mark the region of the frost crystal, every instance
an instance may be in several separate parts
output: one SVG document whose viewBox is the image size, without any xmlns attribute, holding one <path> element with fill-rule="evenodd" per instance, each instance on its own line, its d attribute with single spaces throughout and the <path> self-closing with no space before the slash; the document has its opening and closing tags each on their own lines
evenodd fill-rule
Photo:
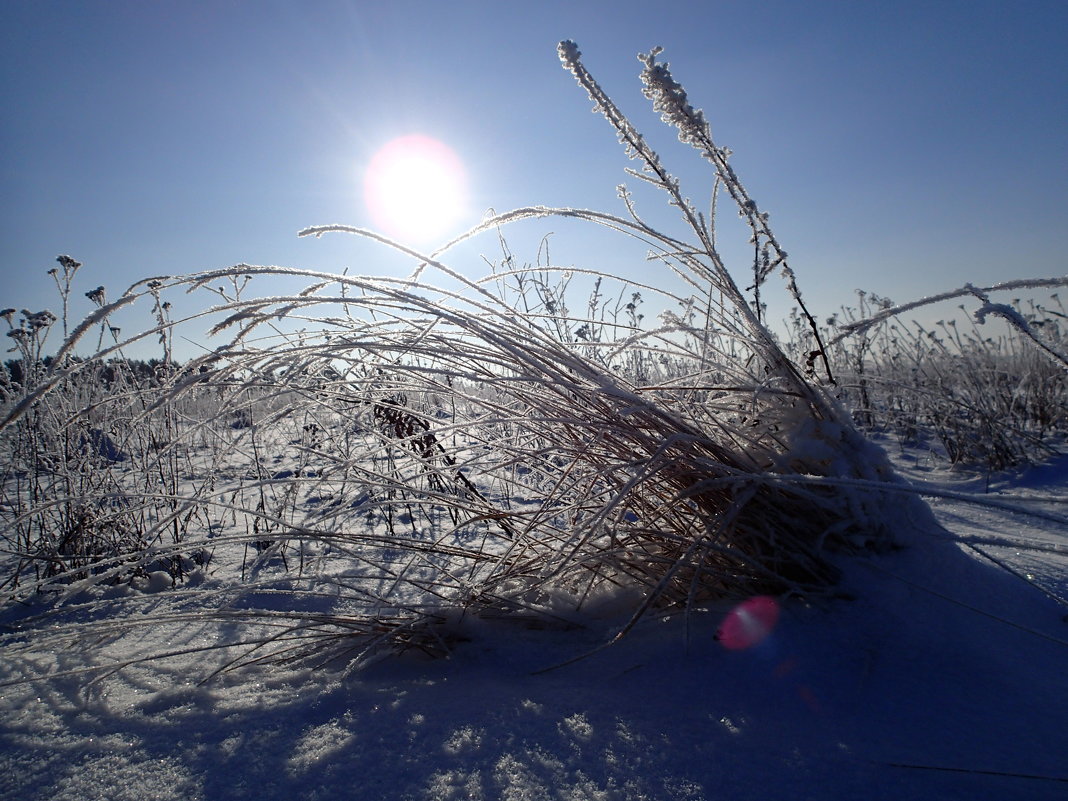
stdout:
<svg viewBox="0 0 1068 801">
<path fill-rule="evenodd" d="M 689 144 L 705 144 L 710 138 L 710 130 L 702 111 L 694 108 L 689 102 L 685 89 L 674 79 L 669 70 L 669 63 L 656 63 L 656 58 L 664 48 L 656 47 L 647 54 L 639 54 L 638 58 L 646 65 L 641 77 L 644 84 L 643 94 L 652 101 L 654 109 L 660 114 L 663 121 L 677 128 L 680 141 Z"/>
</svg>

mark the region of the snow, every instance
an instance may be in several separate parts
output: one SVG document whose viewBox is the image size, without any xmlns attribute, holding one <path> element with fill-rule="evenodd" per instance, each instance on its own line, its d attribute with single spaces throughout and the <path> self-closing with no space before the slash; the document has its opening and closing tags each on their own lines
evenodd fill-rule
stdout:
<svg viewBox="0 0 1068 801">
<path fill-rule="evenodd" d="M 1065 733 L 1068 729 L 1068 620 L 1065 608 L 1043 592 L 1068 595 L 1067 526 L 1002 509 L 945 497 L 930 503 L 945 528 L 1021 574 L 1020 578 L 929 526 L 899 550 L 866 558 L 842 557 L 842 598 L 815 607 L 784 601 L 767 635 L 749 648 L 728 648 L 715 637 L 733 610 L 726 604 L 667 619 L 650 616 L 617 644 L 597 651 L 612 629 L 536 630 L 491 620 L 463 624 L 466 637 L 445 660 L 413 654 L 383 659 L 358 672 L 261 666 L 196 683 L 220 656 L 204 653 L 136 664 L 117 672 L 66 675 L 0 687 L 0 798 L 16 801 L 191 799 L 505 799 L 697 801 L 701 799 L 1063 799 L 1068 793 Z M 1040 493 L 1052 498 L 1043 509 L 1063 515 L 1068 461 L 974 481 L 902 461 L 897 467 L 940 491 L 1006 501 Z M 205 623 L 179 630 L 163 625 L 134 630 L 99 650 L 100 663 L 137 650 L 166 650 L 223 636 L 224 623 Z M 0 682 L 10 682 L 48 665 L 57 672 L 78 666 L 68 654 L 53 653 L 0 663 Z M 164 581 L 150 575 L 147 591 L 166 597 Z"/>
</svg>

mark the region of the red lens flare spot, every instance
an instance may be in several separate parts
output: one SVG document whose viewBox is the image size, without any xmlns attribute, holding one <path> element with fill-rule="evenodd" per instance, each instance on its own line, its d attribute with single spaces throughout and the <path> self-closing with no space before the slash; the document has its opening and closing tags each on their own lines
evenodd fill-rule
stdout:
<svg viewBox="0 0 1068 801">
<path fill-rule="evenodd" d="M 757 596 L 742 602 L 728 613 L 717 631 L 716 638 L 728 650 L 744 650 L 759 644 L 773 631 L 779 619 L 780 609 L 778 602 L 770 596 Z"/>
</svg>

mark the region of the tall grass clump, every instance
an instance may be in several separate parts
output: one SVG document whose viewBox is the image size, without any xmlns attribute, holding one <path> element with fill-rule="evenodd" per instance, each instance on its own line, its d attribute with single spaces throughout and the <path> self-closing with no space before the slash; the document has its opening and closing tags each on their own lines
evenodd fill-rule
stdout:
<svg viewBox="0 0 1068 801">
<path fill-rule="evenodd" d="M 638 166 L 629 173 L 660 192 L 686 225 L 688 240 L 666 235 L 642 219 L 629 192 L 620 188 L 626 216 L 573 208 L 526 207 L 492 217 L 434 253 L 422 254 L 367 230 L 338 224 L 308 228 L 301 235 L 356 234 L 411 256 L 414 270 L 407 278 L 365 277 L 252 265 L 140 282 L 75 327 L 34 381 L 8 401 L 0 426 L 8 442 L 47 413 L 65 437 L 104 414 L 134 467 L 96 496 L 142 517 L 122 538 L 123 549 L 101 550 L 87 564 L 58 562 L 42 521 L 55 503 L 76 503 L 88 489 L 66 486 L 48 499 L 16 489 L 8 496 L 20 536 L 6 545 L 19 580 L 7 585 L 14 598 L 61 590 L 91 607 L 142 608 L 144 594 L 101 595 L 102 581 L 128 581 L 136 589 L 159 589 L 159 563 L 211 554 L 174 595 L 174 612 L 124 617 L 124 626 L 239 620 L 247 634 L 223 645 L 242 648 L 231 662 L 364 656 L 389 648 L 417 647 L 436 653 L 462 635 L 467 618 L 501 618 L 536 625 L 582 626 L 599 615 L 613 617 L 619 637 L 650 611 L 687 611 L 706 601 L 766 594 L 812 598 L 835 592 L 834 554 L 888 546 L 904 520 L 893 473 L 883 453 L 865 440 L 833 396 L 832 360 L 768 220 L 741 183 L 706 123 L 655 51 L 641 57 L 644 93 L 663 120 L 710 164 L 715 187 L 726 192 L 749 228 L 754 256 L 745 292 L 717 249 L 713 220 L 697 210 L 658 156 L 587 71 L 573 42 L 563 42 L 558 54 Z M 482 233 L 496 234 L 521 221 L 556 217 L 602 227 L 640 243 L 660 273 L 644 284 L 544 261 L 520 266 L 508 249 L 481 280 L 445 262 L 451 248 Z M 139 339 L 168 336 L 174 327 L 211 319 L 217 347 L 160 378 L 160 385 L 82 401 L 73 392 L 99 366 Z M 76 361 L 71 354 L 102 324 L 128 306 L 148 302 L 158 309 L 177 291 L 213 299 L 181 320 L 159 316 L 158 325 Z M 797 360 L 790 358 L 762 319 L 761 293 L 777 271 L 802 313 L 812 344 Z M 296 292 L 252 295 L 266 279 L 302 284 Z M 10 647 L 33 641 L 33 620 L 21 622 Z M 51 638 L 85 638 L 86 627 L 50 628 Z M 582 301 L 569 296 L 572 279 L 592 287 Z M 644 308 L 662 309 L 656 325 L 644 325 Z M 54 398 L 63 398 L 62 413 L 47 412 Z"/>
</svg>

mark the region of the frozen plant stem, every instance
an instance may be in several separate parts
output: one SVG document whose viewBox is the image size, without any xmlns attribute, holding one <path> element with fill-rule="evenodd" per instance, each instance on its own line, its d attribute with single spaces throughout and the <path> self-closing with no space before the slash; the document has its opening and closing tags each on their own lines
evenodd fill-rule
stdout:
<svg viewBox="0 0 1068 801">
<path fill-rule="evenodd" d="M 664 122 L 676 128 L 680 141 L 693 147 L 714 166 L 716 177 L 713 198 L 721 183 L 725 187 L 749 225 L 755 250 L 753 288 L 757 296 L 752 306 L 745 300 L 716 249 L 712 221 L 706 221 L 682 194 L 678 180 L 665 169 L 659 157 L 599 86 L 579 59 L 582 55 L 573 41 L 564 41 L 557 47 L 561 60 L 594 102 L 596 107 L 614 127 L 630 158 L 642 160 L 641 173 L 633 173 L 650 181 L 668 193 L 672 204 L 682 212 L 685 221 L 698 238 L 704 255 L 709 259 L 711 269 L 708 279 L 719 291 L 729 295 L 739 311 L 751 317 L 751 328 L 764 331 L 758 290 L 772 270 L 779 268 L 787 284 L 787 288 L 809 324 L 818 348 L 809 354 L 807 367 L 811 370 L 815 359 L 820 358 L 829 384 L 835 382 L 816 322 L 806 307 L 786 254 L 771 231 L 767 212 L 761 212 L 740 181 L 728 161 L 728 152 L 714 143 L 709 126 L 702 112 L 689 103 L 685 89 L 672 77 L 667 64 L 656 61 L 662 47 L 638 56 L 645 66 L 641 76 L 645 93 Z M 783 369 L 780 359 L 771 358 L 776 367 Z M 772 342 L 770 352 L 779 350 Z"/>
</svg>

